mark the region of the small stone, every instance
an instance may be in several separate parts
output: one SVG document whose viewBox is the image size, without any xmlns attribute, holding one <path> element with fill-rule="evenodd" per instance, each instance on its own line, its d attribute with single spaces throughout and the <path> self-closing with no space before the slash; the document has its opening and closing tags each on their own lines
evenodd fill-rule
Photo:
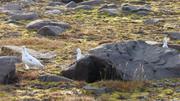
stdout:
<svg viewBox="0 0 180 101">
<path fill-rule="evenodd" d="M 47 10 L 45 13 L 45 14 L 56 15 L 54 14 L 58 15 L 56 14 L 62 14 L 62 11 L 58 10 L 59 9 L 56 9 L 52 10 Z"/>
</svg>

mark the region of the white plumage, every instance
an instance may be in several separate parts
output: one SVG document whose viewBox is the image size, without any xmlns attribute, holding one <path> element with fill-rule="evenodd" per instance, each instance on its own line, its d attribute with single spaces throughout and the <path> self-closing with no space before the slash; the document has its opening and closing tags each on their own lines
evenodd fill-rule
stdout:
<svg viewBox="0 0 180 101">
<path fill-rule="evenodd" d="M 165 48 L 168 48 L 168 43 L 169 39 L 166 35 L 163 40 L 163 46 L 161 47 Z"/>
<path fill-rule="evenodd" d="M 76 58 L 77 62 L 78 60 L 85 57 L 81 52 L 80 48 L 77 48 L 76 51 L 77 53 Z"/>
<path fill-rule="evenodd" d="M 23 46 L 22 49 L 22 61 L 25 65 L 26 69 L 41 69 L 45 67 L 39 62 L 41 61 L 38 60 L 34 57 L 29 54 L 25 46 Z"/>
</svg>

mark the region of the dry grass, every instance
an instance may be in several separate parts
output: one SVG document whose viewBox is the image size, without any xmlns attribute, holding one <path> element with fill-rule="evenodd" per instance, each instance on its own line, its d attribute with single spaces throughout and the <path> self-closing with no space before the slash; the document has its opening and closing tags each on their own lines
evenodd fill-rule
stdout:
<svg viewBox="0 0 180 101">
<path fill-rule="evenodd" d="M 39 74 L 40 73 L 36 70 L 29 70 L 27 71 L 18 71 L 17 74 L 18 79 L 22 81 L 23 80 L 34 80 L 38 78 Z"/>
<path fill-rule="evenodd" d="M 47 38 L 42 38 L 33 37 L 29 38 L 15 38 L 3 39 L 0 41 L 0 45 L 13 45 L 11 44 L 20 46 L 24 45 L 35 46 L 40 46 L 42 48 L 43 45 L 43 48 L 54 49 L 58 47 L 59 46 L 63 46 L 61 45 L 65 43 L 64 42 L 57 40 L 51 40 Z"/>
<path fill-rule="evenodd" d="M 63 97 L 62 101 L 95 101 L 95 98 L 94 97 L 86 96 L 66 96 L 64 97 Z"/>
<path fill-rule="evenodd" d="M 98 85 L 100 87 L 105 87 L 110 88 L 115 90 L 126 91 L 132 91 L 138 88 L 143 87 L 144 83 L 145 82 L 139 81 L 115 81 L 109 80 L 111 81 L 100 81 L 95 84 Z"/>
</svg>

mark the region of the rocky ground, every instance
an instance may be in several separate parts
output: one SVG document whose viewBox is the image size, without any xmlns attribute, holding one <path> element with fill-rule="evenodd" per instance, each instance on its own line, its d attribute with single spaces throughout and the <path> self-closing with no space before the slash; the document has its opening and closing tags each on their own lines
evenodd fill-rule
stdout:
<svg viewBox="0 0 180 101">
<path fill-rule="evenodd" d="M 118 81 L 104 80 L 92 83 L 87 83 L 83 81 L 75 81 L 59 76 L 62 70 L 64 69 L 74 62 L 76 58 L 76 47 L 82 49 L 83 54 L 87 54 L 90 49 L 105 43 L 112 43 L 121 41 L 134 40 L 155 41 L 161 43 L 165 33 L 170 37 L 170 44 L 180 44 L 180 4 L 179 0 L 94 0 L 82 2 L 79 0 L 74 0 L 80 3 L 70 2 L 67 0 L 3 0 L 0 4 L 0 34 L 1 56 L 20 56 L 21 47 L 18 47 L 24 45 L 29 48 L 34 56 L 42 60 L 42 62 L 45 66 L 45 70 L 25 70 L 23 65 L 20 61 L 16 65 L 16 83 L 8 85 L 0 85 L 1 92 L 0 93 L 1 100 L 14 101 L 83 101 L 120 101 L 118 100 L 127 101 L 133 101 L 180 101 L 180 78 L 172 79 L 168 79 L 145 81 Z M 1 59 L 7 59 L 7 57 L 1 57 Z"/>
</svg>

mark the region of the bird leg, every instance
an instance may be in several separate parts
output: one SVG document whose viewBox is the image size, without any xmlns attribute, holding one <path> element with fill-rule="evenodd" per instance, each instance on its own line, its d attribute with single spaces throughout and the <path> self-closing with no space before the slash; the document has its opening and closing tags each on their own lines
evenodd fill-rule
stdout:
<svg viewBox="0 0 180 101">
<path fill-rule="evenodd" d="M 24 69 L 30 69 L 30 68 L 26 63 L 25 66 L 26 68 Z"/>
</svg>

